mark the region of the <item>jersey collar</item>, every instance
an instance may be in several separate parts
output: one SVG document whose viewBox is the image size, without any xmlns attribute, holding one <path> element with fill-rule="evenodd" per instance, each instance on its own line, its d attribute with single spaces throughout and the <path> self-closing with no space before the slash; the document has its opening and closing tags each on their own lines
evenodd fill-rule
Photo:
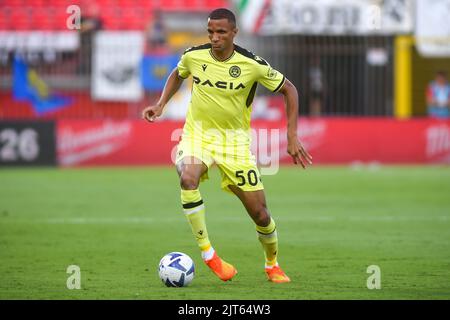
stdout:
<svg viewBox="0 0 450 320">
<path fill-rule="evenodd" d="M 216 57 L 215 57 L 213 53 L 212 48 L 209 50 L 209 52 L 211 56 L 215 61 L 222 62 L 226 62 L 230 60 L 235 54 L 235 46 L 234 49 L 232 53 L 228 58 L 224 60 L 220 60 Z"/>
</svg>

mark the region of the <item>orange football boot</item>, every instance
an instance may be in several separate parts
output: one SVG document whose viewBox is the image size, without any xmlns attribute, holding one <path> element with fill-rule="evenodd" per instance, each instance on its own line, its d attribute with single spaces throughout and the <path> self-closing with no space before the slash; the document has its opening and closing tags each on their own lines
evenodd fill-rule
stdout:
<svg viewBox="0 0 450 320">
<path fill-rule="evenodd" d="M 286 283 L 291 281 L 290 279 L 279 266 L 275 266 L 271 268 L 265 268 L 265 271 L 269 281 L 276 283 Z"/>
<path fill-rule="evenodd" d="M 234 266 L 228 263 L 223 260 L 214 252 L 214 253 L 213 257 L 209 260 L 204 260 L 207 266 L 223 281 L 227 281 L 232 279 L 237 273 L 237 271 Z"/>
</svg>

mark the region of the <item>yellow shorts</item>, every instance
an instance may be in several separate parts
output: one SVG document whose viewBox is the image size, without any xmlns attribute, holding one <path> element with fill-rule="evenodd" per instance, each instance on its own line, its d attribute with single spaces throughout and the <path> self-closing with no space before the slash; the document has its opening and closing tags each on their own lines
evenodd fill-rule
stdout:
<svg viewBox="0 0 450 320">
<path fill-rule="evenodd" d="M 177 145 L 176 162 L 177 163 L 186 157 L 193 157 L 204 163 L 208 169 L 215 163 L 218 167 L 222 176 L 221 187 L 224 191 L 232 192 L 227 186 L 234 185 L 244 191 L 255 191 L 264 189 L 259 170 L 256 164 L 255 156 L 251 153 L 250 146 L 220 146 L 203 142 L 195 142 L 192 140 L 183 140 Z M 201 176 L 200 181 L 208 180 L 208 171 Z"/>
</svg>

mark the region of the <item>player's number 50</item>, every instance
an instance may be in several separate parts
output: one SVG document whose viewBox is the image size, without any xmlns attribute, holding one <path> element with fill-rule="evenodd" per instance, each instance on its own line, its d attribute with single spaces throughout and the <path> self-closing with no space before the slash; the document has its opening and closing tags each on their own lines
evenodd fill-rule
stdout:
<svg viewBox="0 0 450 320">
<path fill-rule="evenodd" d="M 258 182 L 257 172 L 256 174 L 255 170 L 249 170 L 247 173 L 247 179 L 246 181 L 246 177 L 244 175 L 244 171 L 242 170 L 240 170 L 235 172 L 236 177 L 240 179 L 241 181 L 236 185 L 241 186 L 242 186 L 246 184 L 247 181 L 251 186 L 256 186 Z"/>
</svg>

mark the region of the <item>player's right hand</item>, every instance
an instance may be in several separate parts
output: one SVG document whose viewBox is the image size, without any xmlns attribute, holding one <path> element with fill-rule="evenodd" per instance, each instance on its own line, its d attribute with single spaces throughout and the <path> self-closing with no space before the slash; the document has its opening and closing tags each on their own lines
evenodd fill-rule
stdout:
<svg viewBox="0 0 450 320">
<path fill-rule="evenodd" d="M 288 139 L 288 151 L 287 149 L 288 154 L 292 157 L 295 164 L 296 164 L 300 163 L 303 168 L 306 169 L 306 164 L 312 165 L 312 157 L 306 150 L 303 146 L 301 142 L 297 139 L 291 140 L 293 139 Z"/>
<path fill-rule="evenodd" d="M 158 117 L 162 114 L 162 110 L 163 108 L 159 105 L 152 105 L 154 106 L 149 106 L 145 108 L 142 112 L 142 118 L 152 123 Z"/>
</svg>

